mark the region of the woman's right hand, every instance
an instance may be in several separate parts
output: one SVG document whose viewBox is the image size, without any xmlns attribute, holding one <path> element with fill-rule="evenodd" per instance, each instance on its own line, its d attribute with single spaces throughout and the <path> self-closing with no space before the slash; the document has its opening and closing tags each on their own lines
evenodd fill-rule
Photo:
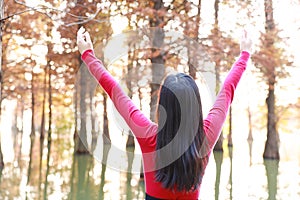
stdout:
<svg viewBox="0 0 300 200">
<path fill-rule="evenodd" d="M 245 30 L 243 30 L 243 31 L 240 43 L 240 50 L 242 51 L 246 51 L 250 53 L 252 52 L 252 40 L 249 35 L 249 33 Z"/>
</svg>

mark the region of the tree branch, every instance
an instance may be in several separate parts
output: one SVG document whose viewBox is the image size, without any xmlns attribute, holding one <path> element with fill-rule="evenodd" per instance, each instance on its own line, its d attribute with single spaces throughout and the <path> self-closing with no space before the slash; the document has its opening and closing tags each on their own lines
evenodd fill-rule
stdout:
<svg viewBox="0 0 300 200">
<path fill-rule="evenodd" d="M 61 25 L 68 27 L 75 25 L 87 23 L 87 22 L 91 21 L 102 22 L 107 20 L 96 20 L 95 18 L 99 13 L 101 10 L 101 8 L 97 9 L 97 11 L 90 17 L 76 15 L 59 9 L 43 5 L 39 5 L 38 7 L 33 7 L 26 5 L 27 4 L 18 0 L 14 0 L 14 2 L 27 8 L 27 9 L 13 14 L 1 19 L 0 18 L 0 22 L 2 22 L 14 16 L 19 15 L 32 11 L 38 12 L 44 15 L 45 15 L 49 18 L 54 21 L 58 21 L 53 19 L 53 17 L 48 13 L 44 11 L 46 10 L 50 10 L 54 11 L 58 13 L 66 13 L 66 15 L 68 15 L 74 18 L 82 19 L 82 20 L 75 22 L 68 23 L 66 24 L 62 23 Z"/>
</svg>

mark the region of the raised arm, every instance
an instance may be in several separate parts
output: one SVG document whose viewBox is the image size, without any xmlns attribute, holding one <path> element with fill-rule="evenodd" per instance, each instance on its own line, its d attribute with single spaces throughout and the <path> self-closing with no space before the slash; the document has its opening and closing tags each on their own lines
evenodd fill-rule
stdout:
<svg viewBox="0 0 300 200">
<path fill-rule="evenodd" d="M 240 56 L 233 66 L 226 78 L 221 89 L 213 106 L 208 115 L 204 121 L 204 129 L 206 134 L 206 138 L 209 145 L 210 151 L 214 146 L 220 135 L 222 127 L 224 123 L 230 106 L 233 99 L 235 90 L 239 82 L 241 77 L 247 66 L 247 62 L 250 57 L 252 42 L 248 35 L 246 31 L 244 31 L 241 41 L 240 47 L 241 51 Z"/>
<path fill-rule="evenodd" d="M 100 60 L 96 58 L 94 54 L 93 47 L 89 34 L 84 29 L 80 29 L 77 34 L 77 42 L 79 51 L 82 55 L 81 57 L 91 73 L 106 92 L 108 94 L 116 108 L 128 125 L 132 131 L 134 135 L 138 138 L 145 138 L 150 136 L 154 132 L 153 128 L 154 129 L 158 127 L 153 123 L 136 107 L 132 101 L 123 91 L 120 86 L 117 82 L 112 76 L 105 68 Z"/>
</svg>

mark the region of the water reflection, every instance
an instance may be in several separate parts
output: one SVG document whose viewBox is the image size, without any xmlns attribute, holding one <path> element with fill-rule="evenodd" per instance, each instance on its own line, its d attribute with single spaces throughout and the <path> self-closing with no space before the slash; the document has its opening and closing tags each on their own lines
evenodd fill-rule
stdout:
<svg viewBox="0 0 300 200">
<path fill-rule="evenodd" d="M 126 193 L 126 200 L 131 200 L 133 199 L 132 186 L 131 188 L 132 172 L 131 174 L 132 170 L 132 166 L 134 157 L 132 156 L 135 155 L 129 152 L 134 152 L 135 147 L 129 147 L 125 148 L 127 149 L 126 156 L 127 154 L 127 161 L 128 165 L 127 166 L 126 181 L 125 188 L 126 188 L 126 192 L 123 193 Z"/>
<path fill-rule="evenodd" d="M 108 167 L 103 163 L 107 163 L 107 159 L 108 155 L 111 145 L 109 144 L 105 144 L 103 148 L 103 152 L 102 165 L 101 174 L 100 178 L 101 176 L 99 191 L 99 200 L 105 199 L 104 198 L 104 190 L 105 182 L 106 178 L 105 180 L 106 167 Z"/>
<path fill-rule="evenodd" d="M 11 162 L 6 163 L 5 168 L 0 173 L 0 199 L 65 199 L 76 200 L 135 199 L 143 199 L 145 194 L 144 183 L 139 174 L 131 172 L 135 164 L 141 162 L 131 153 L 134 149 L 127 148 L 127 152 L 124 165 L 125 171 L 118 171 L 104 164 L 115 154 L 111 154 L 111 145 L 106 145 L 101 149 L 102 155 L 102 160 L 98 161 L 90 155 L 74 155 L 72 144 L 66 144 L 66 138 L 52 141 L 52 146 L 49 155 L 45 146 L 43 156 L 40 153 L 40 140 L 37 136 L 31 149 L 31 144 L 28 149 L 24 149 L 19 160 L 20 142 L 16 147 L 15 159 Z M 279 162 L 275 160 L 262 160 L 262 151 L 257 148 L 262 146 L 263 142 L 259 143 L 255 134 L 250 144 L 246 139 L 234 144 L 234 148 L 224 148 L 224 152 L 214 152 L 204 178 L 207 178 L 201 190 L 200 199 L 267 199 L 271 200 L 276 199 L 300 199 L 300 178 L 299 160 L 294 157 L 299 157 L 300 154 L 294 155 L 298 147 L 296 146 L 299 136 L 292 136 L 290 140 L 296 142 L 292 143 L 286 138 L 282 138 L 282 160 Z M 49 157 L 49 162 L 47 162 L 47 154 Z M 297 148 L 292 150 L 291 146 Z M 292 156 L 290 152 L 294 152 Z"/>
<path fill-rule="evenodd" d="M 223 151 L 213 151 L 214 159 L 215 159 L 216 171 L 215 188 L 215 200 L 218 200 L 219 198 L 220 184 L 221 170 L 223 159 Z"/>
<path fill-rule="evenodd" d="M 266 171 L 268 188 L 268 200 L 276 200 L 277 188 L 277 178 L 278 174 L 279 162 L 280 161 L 276 160 L 265 159 L 264 162 L 265 167 Z"/>
<path fill-rule="evenodd" d="M 230 172 L 228 186 L 230 194 L 230 198 L 228 199 L 232 200 L 233 197 L 232 190 L 233 189 L 232 184 L 233 183 L 232 180 L 232 176 L 233 162 L 232 164 L 233 156 L 233 147 L 231 146 L 228 147 L 229 152 L 230 166 Z"/>
</svg>

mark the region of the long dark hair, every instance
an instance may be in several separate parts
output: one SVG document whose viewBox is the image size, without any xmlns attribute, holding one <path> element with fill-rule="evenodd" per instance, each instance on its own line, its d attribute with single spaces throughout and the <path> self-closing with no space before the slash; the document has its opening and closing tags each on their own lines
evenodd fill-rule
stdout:
<svg viewBox="0 0 300 200">
<path fill-rule="evenodd" d="M 158 129 L 156 149 L 156 181 L 161 182 L 165 188 L 180 191 L 192 191 L 197 189 L 201 183 L 204 168 L 203 167 L 203 161 L 207 157 L 201 154 L 200 150 L 203 146 L 204 135 L 203 124 L 202 108 L 199 90 L 193 78 L 183 73 L 180 73 L 175 75 L 170 75 L 166 77 L 160 89 L 157 112 Z"/>
</svg>

